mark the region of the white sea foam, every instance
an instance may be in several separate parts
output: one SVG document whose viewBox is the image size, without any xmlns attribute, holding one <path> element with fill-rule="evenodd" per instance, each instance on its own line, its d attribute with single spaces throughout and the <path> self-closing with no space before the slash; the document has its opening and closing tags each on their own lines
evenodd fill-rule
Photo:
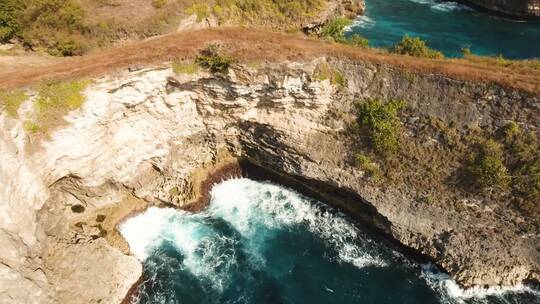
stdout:
<svg viewBox="0 0 540 304">
<path fill-rule="evenodd" d="M 365 15 L 361 15 L 363 16 L 358 16 L 354 21 L 352 25 L 345 30 L 348 31 L 355 27 L 366 28 L 370 28 L 374 27 L 376 22 L 372 19 L 369 17 Z"/>
<path fill-rule="evenodd" d="M 465 5 L 463 5 L 453 1 L 448 1 L 426 0 L 409 0 L 409 1 L 420 4 L 425 5 L 429 5 L 432 10 L 435 10 L 447 12 L 455 10 L 471 10 L 471 8 Z"/>
<path fill-rule="evenodd" d="M 224 182 L 212 188 L 212 202 L 209 212 L 215 216 L 221 217 L 231 224 L 246 238 L 258 244 L 265 244 L 260 238 L 264 238 L 265 234 L 259 232 L 262 227 L 270 229 L 302 224 L 336 250 L 340 261 L 351 263 L 357 267 L 374 266 L 385 266 L 386 264 L 382 259 L 368 252 L 368 248 L 360 247 L 359 243 L 365 246 L 374 246 L 364 236 L 361 243 L 357 241 L 362 237 L 357 229 L 342 216 L 330 213 L 321 209 L 318 203 L 308 202 L 306 198 L 295 192 L 273 184 L 256 182 L 248 179 L 237 179 Z"/>
<path fill-rule="evenodd" d="M 488 303 L 487 297 L 496 297 L 503 303 L 508 303 L 501 297 L 508 293 L 530 293 L 540 297 L 540 292 L 523 285 L 519 285 L 508 287 L 500 287 L 496 286 L 490 287 L 474 287 L 465 289 L 461 287 L 448 275 L 440 271 L 437 267 L 432 264 L 422 265 L 422 276 L 431 288 L 439 292 L 444 302 L 444 303 L 453 304 L 472 303 L 479 304 Z"/>
<path fill-rule="evenodd" d="M 174 213 L 174 210 L 170 209 L 162 209 L 154 207 L 151 207 L 143 213 L 137 216 L 131 218 L 120 225 L 120 232 L 128 243 L 131 251 L 139 260 L 145 260 L 148 255 L 153 243 L 159 242 L 162 238 L 162 234 L 163 226 Z"/>
<path fill-rule="evenodd" d="M 455 10 L 469 10 L 471 9 L 467 6 L 463 5 L 456 2 L 438 2 L 436 3 L 431 5 L 431 9 L 440 11 L 447 12 Z"/>
<path fill-rule="evenodd" d="M 232 246 L 234 240 L 218 235 L 204 223 L 204 218 L 220 218 L 229 224 L 250 243 L 252 258 L 260 265 L 264 265 L 264 259 L 259 255 L 257 247 L 265 245 L 264 238 L 272 237 L 264 231 L 302 224 L 310 231 L 323 239 L 334 248 L 342 262 L 349 262 L 358 267 L 373 265 L 384 266 L 385 262 L 357 245 L 360 235 L 358 230 L 343 217 L 322 210 L 316 203 L 308 202 L 306 198 L 295 192 L 273 184 L 256 182 L 248 179 L 232 179 L 217 185 L 211 190 L 211 205 L 207 211 L 197 214 L 193 214 L 172 209 L 163 209 L 152 207 L 143 213 L 128 220 L 120 225 L 120 231 L 130 245 L 130 249 L 138 259 L 145 260 L 157 246 L 164 242 L 172 243 L 185 255 L 184 266 L 197 275 L 206 276 L 216 275 L 214 269 L 234 261 L 234 252 L 229 252 L 228 256 L 220 256 L 219 251 Z M 375 246 L 365 237 L 365 246 Z M 232 266 L 227 264 L 225 268 Z"/>
</svg>

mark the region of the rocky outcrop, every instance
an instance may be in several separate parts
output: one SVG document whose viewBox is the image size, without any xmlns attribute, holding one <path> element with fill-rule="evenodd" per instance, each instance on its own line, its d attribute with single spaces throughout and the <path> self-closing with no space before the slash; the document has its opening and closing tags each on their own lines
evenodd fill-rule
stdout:
<svg viewBox="0 0 540 304">
<path fill-rule="evenodd" d="M 464 0 L 463 2 L 497 13 L 505 15 L 511 17 L 519 19 L 540 19 L 540 0 Z"/>
<path fill-rule="evenodd" d="M 334 1 L 329 1 L 325 10 L 318 15 L 315 19 L 308 23 L 302 25 L 302 30 L 306 33 L 311 33 L 316 32 L 330 20 L 339 16 L 344 17 L 351 19 L 354 19 L 359 16 L 364 14 L 365 8 L 365 4 L 364 0 L 336 0 Z"/>
<path fill-rule="evenodd" d="M 19 111 L 19 120 L 0 113 L 0 177 L 2 181 L 0 192 L 0 303 L 119 303 L 141 274 L 141 264 L 133 258 L 115 229 L 121 219 L 152 204 L 189 207 L 204 189 L 199 182 L 223 159 L 244 159 L 298 184 L 390 238 L 430 258 L 449 272 L 463 285 L 513 285 L 525 280 L 539 280 L 539 235 L 523 232 L 519 227 L 525 218 L 502 202 L 461 191 L 450 184 L 419 184 L 411 181 L 423 181 L 424 171 L 402 171 L 400 177 L 383 184 L 372 184 L 352 160 L 358 140 L 348 131 L 348 123 L 354 118 L 353 101 L 360 98 L 405 99 L 409 105 L 404 118 L 405 142 L 411 142 L 411 157 L 430 155 L 435 159 L 445 144 L 445 134 L 434 134 L 425 122 L 435 120 L 451 126 L 459 135 L 476 126 L 490 131 L 512 119 L 532 130 L 538 130 L 540 96 L 488 84 L 464 82 L 437 75 L 420 75 L 373 64 L 322 58 L 306 63 L 267 64 L 258 68 L 236 67 L 225 76 L 201 72 L 191 75 L 175 75 L 168 67 L 140 70 L 96 79 L 85 91 L 86 101 L 81 109 L 68 113 L 66 124 L 40 139 L 24 131 L 25 116 L 29 115 L 34 95 Z M 347 85 L 339 86 L 314 75 L 317 65 L 331 65 L 348 80 Z M 456 161 L 445 159 L 435 170 L 443 172 L 457 170 Z"/>
</svg>

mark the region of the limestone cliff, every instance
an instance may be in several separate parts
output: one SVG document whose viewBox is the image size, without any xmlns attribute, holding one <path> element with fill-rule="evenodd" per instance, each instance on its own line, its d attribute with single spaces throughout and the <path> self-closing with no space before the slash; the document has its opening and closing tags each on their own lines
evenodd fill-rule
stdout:
<svg viewBox="0 0 540 304">
<path fill-rule="evenodd" d="M 491 11 L 509 16 L 520 19 L 540 19 L 540 0 L 467 0 L 463 1 L 474 5 Z"/>
<path fill-rule="evenodd" d="M 24 130 L 24 119 L 29 115 L 34 96 L 19 110 L 19 120 L 0 113 L 0 177 L 2 184 L 0 191 L 0 303 L 119 303 L 141 274 L 141 264 L 128 254 L 129 249 L 115 231 L 116 224 L 125 216 L 152 204 L 184 206 L 194 200 L 204 170 L 227 155 L 231 158 L 241 158 L 300 184 L 390 238 L 429 257 L 465 285 L 512 285 L 527 280 L 540 280 L 539 234 L 523 232 L 519 227 L 527 219 L 503 203 L 495 203 L 484 196 L 465 193 L 436 181 L 430 190 L 412 180 L 428 182 L 422 172 L 402 173 L 403 179 L 395 178 L 383 184 L 372 184 L 352 160 L 358 139 L 348 132 L 348 124 L 354 118 L 353 101 L 361 98 L 406 99 L 409 105 L 403 121 L 412 163 L 415 157 L 435 157 L 445 146 L 445 134 L 436 133 L 426 121 L 434 120 L 453 126 L 455 133 L 465 133 L 472 125 L 491 131 L 511 119 L 536 132 L 540 126 L 539 108 L 540 96 L 494 85 L 459 81 L 442 76 L 413 74 L 385 66 L 326 58 L 307 62 L 290 62 L 282 64 L 263 64 L 257 67 L 237 66 L 224 76 L 201 71 L 191 75 L 176 75 L 166 66 L 97 78 L 85 91 L 86 103 L 65 117 L 66 123 L 40 138 Z M 319 65 L 331 65 L 349 81 L 340 85 L 314 75 Z M 458 166 L 452 159 L 442 159 L 436 169 L 449 174 Z"/>
</svg>

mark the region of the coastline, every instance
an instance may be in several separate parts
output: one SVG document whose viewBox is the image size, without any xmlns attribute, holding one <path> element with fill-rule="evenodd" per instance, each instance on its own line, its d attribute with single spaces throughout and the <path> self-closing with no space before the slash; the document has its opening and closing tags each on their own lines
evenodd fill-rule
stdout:
<svg viewBox="0 0 540 304">
<path fill-rule="evenodd" d="M 512 286 L 482 286 L 464 287 L 455 282 L 442 266 L 436 264 L 432 258 L 402 243 L 377 225 L 377 221 L 366 221 L 369 217 L 378 216 L 373 214 L 373 210 L 366 205 L 359 209 L 346 208 L 354 201 L 358 204 L 359 195 L 315 181 L 310 181 L 297 176 L 293 176 L 266 168 L 246 158 L 239 157 L 237 158 L 228 158 L 224 161 L 220 161 L 204 169 L 204 174 L 199 169 L 198 176 L 206 174 L 205 178 L 199 180 L 200 190 L 198 198 L 185 206 L 165 205 L 157 206 L 164 208 L 173 208 L 195 213 L 201 212 L 209 206 L 211 188 L 216 184 L 228 179 L 243 177 L 258 181 L 268 181 L 291 189 L 308 197 L 319 201 L 346 214 L 360 229 L 367 232 L 379 242 L 386 242 L 408 257 L 423 265 L 435 265 L 440 272 L 431 274 L 432 280 L 437 281 L 445 287 L 452 296 L 459 298 L 482 297 L 524 290 L 537 293 L 540 286 L 537 282 L 527 282 Z M 133 299 L 137 297 L 141 285 L 144 281 L 144 270 L 142 275 L 130 288 L 121 304 L 131 304 Z M 143 212 L 153 205 L 147 205 L 144 210 L 132 213 L 120 221 L 117 225 Z M 442 283 L 450 278 L 452 283 Z"/>
</svg>

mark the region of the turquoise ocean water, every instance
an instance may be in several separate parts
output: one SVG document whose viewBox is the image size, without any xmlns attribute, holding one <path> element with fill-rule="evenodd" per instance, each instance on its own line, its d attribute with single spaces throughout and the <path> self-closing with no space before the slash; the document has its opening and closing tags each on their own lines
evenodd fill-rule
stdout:
<svg viewBox="0 0 540 304">
<path fill-rule="evenodd" d="M 400 40 L 404 35 L 417 36 L 427 41 L 430 47 L 443 51 L 448 56 L 460 56 L 462 47 L 469 47 L 473 53 L 481 55 L 497 55 L 501 54 L 505 57 L 514 59 L 533 58 L 540 58 L 540 22 L 521 22 L 492 16 L 473 10 L 469 7 L 452 2 L 442 2 L 434 0 L 366 0 L 366 11 L 365 16 L 360 17 L 352 28 L 352 32 L 358 33 L 367 38 L 372 46 L 381 47 L 388 47 Z"/>
</svg>

